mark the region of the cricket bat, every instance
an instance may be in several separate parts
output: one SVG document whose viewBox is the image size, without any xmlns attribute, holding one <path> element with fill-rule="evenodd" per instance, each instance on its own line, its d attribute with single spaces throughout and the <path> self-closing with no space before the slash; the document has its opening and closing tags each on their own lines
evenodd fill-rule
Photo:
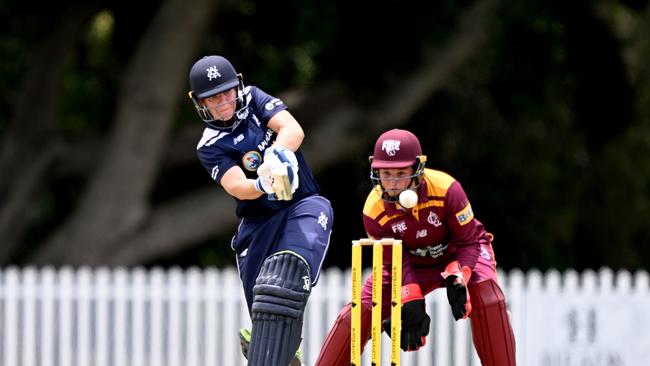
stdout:
<svg viewBox="0 0 650 366">
<path fill-rule="evenodd" d="M 272 169 L 272 187 L 276 195 L 278 200 L 288 201 L 292 199 L 291 183 L 289 179 L 288 172 L 286 165 L 283 164 L 276 166 Z"/>
</svg>

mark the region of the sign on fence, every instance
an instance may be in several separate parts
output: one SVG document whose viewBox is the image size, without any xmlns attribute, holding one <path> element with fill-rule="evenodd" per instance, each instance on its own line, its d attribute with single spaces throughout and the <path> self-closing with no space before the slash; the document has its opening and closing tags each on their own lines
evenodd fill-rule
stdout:
<svg viewBox="0 0 650 366">
<path fill-rule="evenodd" d="M 520 301 L 522 319 L 519 325 L 518 340 L 521 345 L 520 365 L 556 366 L 629 366 L 649 363 L 650 357 L 650 297 L 647 272 L 636 273 L 633 284 L 631 275 L 627 272 L 620 272 L 615 279 L 611 270 L 602 270 L 597 274 L 589 270 L 580 276 L 572 270 L 562 275 L 552 270 L 544 276 L 536 272 L 529 273 L 523 297 L 513 297 L 513 304 Z"/>
<path fill-rule="evenodd" d="M 13 366 L 127 366 L 156 365 L 178 366 L 246 365 L 239 349 L 238 328 L 251 326 L 236 269 L 143 270 L 137 269 L 8 268 L 0 271 L 0 365 Z M 562 274 L 556 271 L 546 273 L 513 271 L 499 274 L 511 313 L 517 344 L 517 365 L 534 366 L 636 366 L 650 361 L 650 290 L 648 273 L 642 271 L 634 274 L 603 269 L 598 272 L 588 271 L 581 274 L 571 271 Z M 454 322 L 443 289 L 426 296 L 427 310 L 433 322 L 426 347 L 417 352 L 404 353 L 402 359 L 404 365 L 469 366 L 481 365 L 472 346 L 468 320 Z M 306 365 L 313 365 L 325 336 L 343 305 L 350 300 L 350 273 L 332 269 L 322 272 L 318 286 L 314 287 L 306 313 L 302 347 Z M 365 364 L 369 364 L 369 355 L 364 355 Z M 381 348 L 388 352 L 388 344 Z"/>
</svg>

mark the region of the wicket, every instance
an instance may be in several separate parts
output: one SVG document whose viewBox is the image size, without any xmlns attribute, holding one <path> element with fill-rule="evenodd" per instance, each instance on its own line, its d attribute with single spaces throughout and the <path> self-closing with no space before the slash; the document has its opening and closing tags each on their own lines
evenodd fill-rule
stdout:
<svg viewBox="0 0 650 366">
<path fill-rule="evenodd" d="M 361 293 L 362 271 L 362 246 L 372 246 L 373 250 L 372 271 L 372 296 L 371 337 L 372 342 L 371 361 L 373 366 L 381 366 L 382 300 L 382 264 L 383 246 L 392 246 L 391 293 L 391 365 L 400 366 L 401 301 L 402 263 L 402 240 L 388 239 L 379 240 L 369 239 L 352 240 L 352 313 L 351 336 L 351 366 L 361 366 Z"/>
</svg>

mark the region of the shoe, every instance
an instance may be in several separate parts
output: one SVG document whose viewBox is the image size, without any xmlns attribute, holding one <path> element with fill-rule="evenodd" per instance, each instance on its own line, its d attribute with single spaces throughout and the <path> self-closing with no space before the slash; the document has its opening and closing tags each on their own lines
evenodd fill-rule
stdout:
<svg viewBox="0 0 650 366">
<path fill-rule="evenodd" d="M 240 346 L 243 355 L 247 358 L 248 353 L 250 344 L 251 336 L 251 331 L 245 328 L 241 328 L 239 332 Z M 300 349 L 298 349 L 294 357 L 288 366 L 302 366 L 302 353 Z"/>
</svg>

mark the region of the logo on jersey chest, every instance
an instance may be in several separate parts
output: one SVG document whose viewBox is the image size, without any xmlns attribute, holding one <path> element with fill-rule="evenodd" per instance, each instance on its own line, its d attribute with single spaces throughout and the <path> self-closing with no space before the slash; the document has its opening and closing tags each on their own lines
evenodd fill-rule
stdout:
<svg viewBox="0 0 650 366">
<path fill-rule="evenodd" d="M 259 144 L 258 143 L 258 148 L 260 151 L 264 151 L 269 144 L 270 140 L 273 135 L 274 131 L 270 129 L 267 129 L 264 140 Z"/>
<path fill-rule="evenodd" d="M 429 214 L 427 219 L 428 223 L 436 227 L 438 227 L 442 225 L 442 221 L 441 223 L 439 216 L 434 212 L 432 210 Z"/>
<path fill-rule="evenodd" d="M 418 230 L 416 233 L 416 239 L 427 237 L 428 233 L 426 229 L 421 229 L 423 230 Z"/>
<path fill-rule="evenodd" d="M 255 171 L 260 166 L 262 159 L 261 154 L 257 151 L 252 150 L 254 151 L 249 151 L 243 155 L 242 162 L 243 167 L 247 170 L 250 171 Z"/>
<path fill-rule="evenodd" d="M 413 255 L 421 257 L 425 257 L 429 256 L 433 258 L 437 258 L 445 254 L 445 252 L 448 247 L 448 243 L 442 243 L 432 246 L 427 246 L 422 248 L 418 248 L 414 250 L 409 250 L 409 253 L 413 254 Z"/>
<path fill-rule="evenodd" d="M 407 227 L 404 221 L 399 221 L 401 222 L 394 223 L 391 227 L 394 233 L 402 233 L 406 231 L 407 229 Z"/>
</svg>

